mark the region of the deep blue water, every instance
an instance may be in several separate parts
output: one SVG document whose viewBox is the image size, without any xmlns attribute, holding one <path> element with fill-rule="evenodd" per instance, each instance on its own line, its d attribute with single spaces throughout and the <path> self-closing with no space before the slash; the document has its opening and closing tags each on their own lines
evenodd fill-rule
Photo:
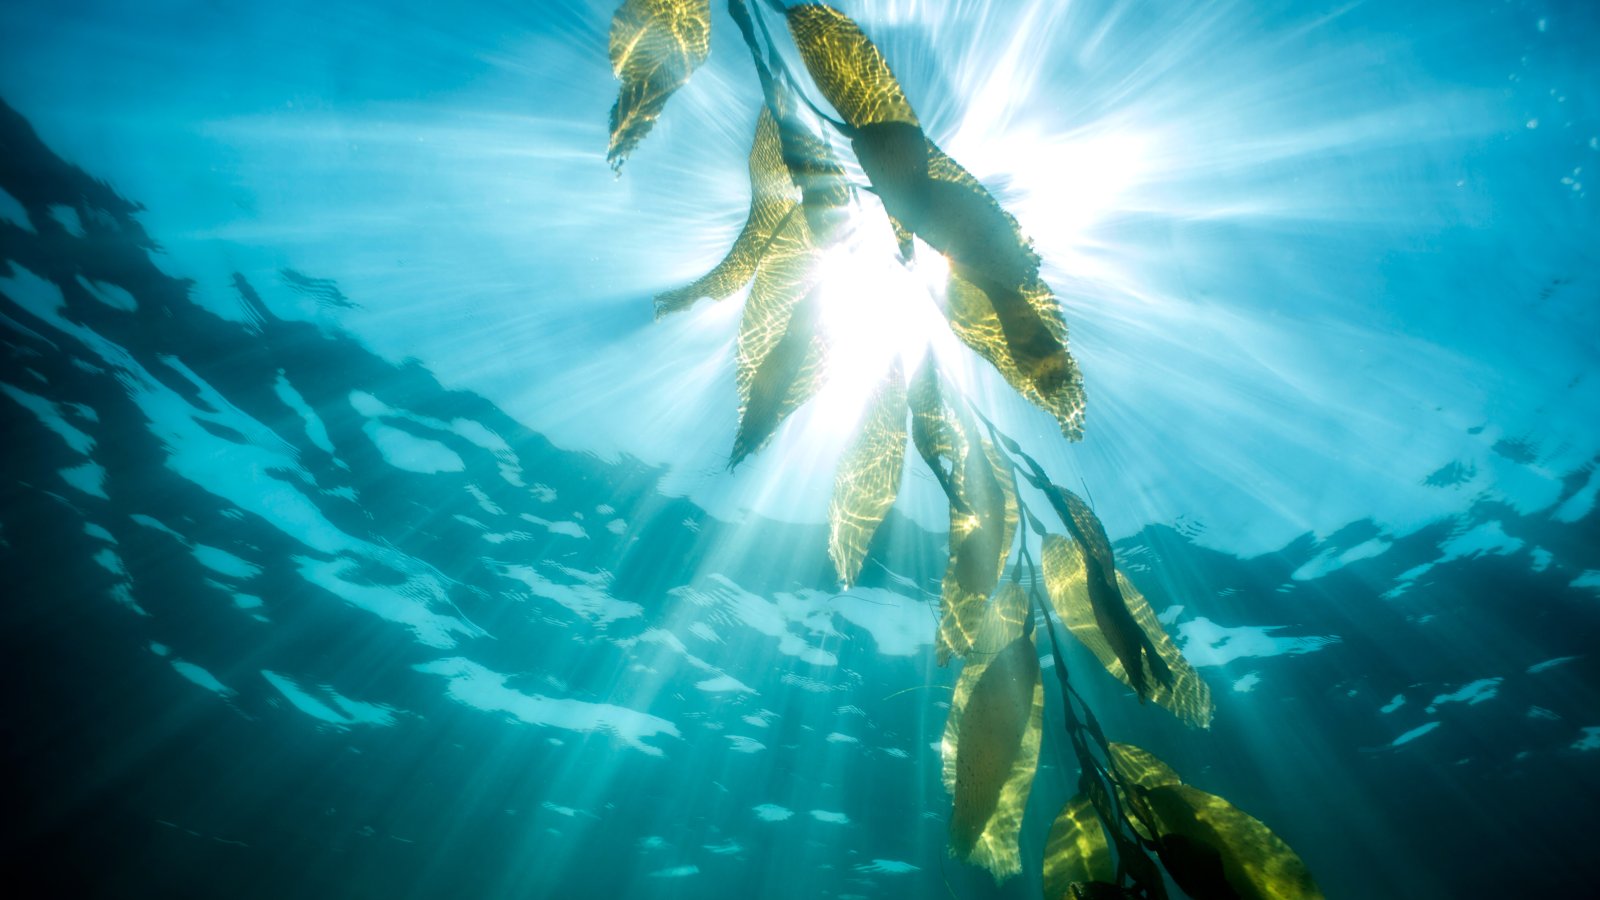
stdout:
<svg viewBox="0 0 1600 900">
<path fill-rule="evenodd" d="M 755 92 L 733 26 L 716 3 L 712 55 L 616 180 L 603 160 L 614 83 L 604 56 L 611 1 L 519 4 L 21 4 L 0 8 L 0 613 L 7 895 L 53 897 L 1038 897 L 1045 830 L 1077 778 L 1074 758 L 1048 736 L 1022 834 L 1023 874 L 1002 883 L 950 857 L 938 745 L 957 669 L 936 666 L 933 645 L 947 542 L 938 488 L 914 463 L 857 588 L 838 591 L 824 524 L 843 407 L 800 416 L 758 457 L 732 473 L 734 299 L 653 323 L 651 297 L 714 264 L 742 220 Z M 1213 727 L 1192 731 L 1107 678 L 1081 646 L 1064 647 L 1073 678 L 1114 738 L 1138 743 L 1272 827 L 1301 854 L 1329 898 L 1587 896 L 1600 792 L 1600 292 L 1593 182 L 1600 178 L 1600 19 L 1591 3 L 1003 4 L 863 1 L 843 5 L 880 42 L 929 129 L 1015 212 L 1045 258 L 1089 386 L 1088 437 L 1075 446 L 973 369 L 973 392 L 1062 479 L 1090 493 L 1118 557 L 1216 696 Z M 1060 728 L 1058 688 L 1047 676 L 1045 729 Z"/>
</svg>

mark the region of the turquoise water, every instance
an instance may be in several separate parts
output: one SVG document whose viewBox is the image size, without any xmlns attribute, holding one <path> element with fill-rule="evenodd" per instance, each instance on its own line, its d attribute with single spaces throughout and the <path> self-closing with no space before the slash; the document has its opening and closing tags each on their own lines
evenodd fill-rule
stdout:
<svg viewBox="0 0 1600 900">
<path fill-rule="evenodd" d="M 1121 567 L 1212 690 L 1211 728 L 1195 731 L 1109 678 L 1083 646 L 1063 641 L 1065 666 L 1112 739 L 1142 745 L 1287 839 L 1330 897 L 1583 896 L 1600 787 L 1600 284 L 1594 183 L 1600 175 L 1600 17 L 1592 3 L 998 3 L 868 0 L 840 4 L 882 48 L 929 134 L 1019 219 L 1062 302 L 1088 397 L 1085 439 L 1076 444 L 928 321 L 928 270 L 896 263 L 888 229 L 861 225 L 863 251 L 836 266 L 833 380 L 760 452 L 731 471 L 739 295 L 655 321 L 652 296 L 704 274 L 738 233 L 750 194 L 744 165 L 761 96 L 735 24 L 715 2 L 710 55 L 616 177 L 606 163 L 611 1 L 442 5 L 290 3 L 5 4 L 0 18 L 0 383 L 4 470 L 0 515 L 9 818 L 5 881 L 51 897 L 1038 897 L 1046 832 L 1077 781 L 1046 641 L 1044 746 L 1020 836 L 1021 873 L 1004 881 L 952 857 L 939 746 L 959 669 L 934 660 L 947 543 L 945 495 L 915 453 L 857 586 L 842 591 L 828 556 L 828 503 L 840 454 L 890 351 L 929 345 L 962 389 L 1103 519 Z"/>
</svg>

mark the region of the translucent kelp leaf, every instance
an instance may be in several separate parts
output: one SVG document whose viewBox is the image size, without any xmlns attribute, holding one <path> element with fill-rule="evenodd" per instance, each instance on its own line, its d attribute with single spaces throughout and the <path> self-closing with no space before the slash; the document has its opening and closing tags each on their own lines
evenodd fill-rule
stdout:
<svg viewBox="0 0 1600 900">
<path fill-rule="evenodd" d="M 648 133 L 670 97 L 706 59 L 709 52 L 710 0 L 626 0 L 613 17 L 609 40 L 609 53 L 614 73 L 623 83 L 610 116 L 610 139 L 607 158 L 613 170 L 619 170 L 628 155 Z"/>
<path fill-rule="evenodd" d="M 951 507 L 950 556 L 942 586 L 943 615 L 937 639 L 936 658 L 941 666 L 953 655 L 963 655 L 972 649 L 977 622 L 982 621 L 988 596 L 997 586 L 1017 523 L 1017 504 L 1010 478 L 1003 476 L 1005 459 L 985 443 L 968 418 L 957 414 L 943 399 L 935 367 L 926 363 L 912 382 L 908 395 L 912 413 L 912 441 L 947 495 Z"/>
<path fill-rule="evenodd" d="M 1112 676 L 1132 687 L 1122 662 L 1098 624 L 1089 598 L 1087 572 L 1083 554 L 1073 541 L 1058 535 L 1046 535 L 1043 541 L 1041 560 L 1047 591 L 1058 616 L 1084 646 L 1089 649 Z M 1171 674 L 1170 683 L 1158 683 L 1153 672 L 1145 673 L 1151 684 L 1149 698 L 1194 727 L 1209 728 L 1213 710 L 1210 689 L 1172 641 L 1139 591 L 1118 571 L 1117 582 L 1126 606 L 1134 621 Z"/>
<path fill-rule="evenodd" d="M 928 140 L 926 150 L 929 177 L 934 184 L 924 227 L 907 222 L 928 244 L 951 256 L 952 269 L 947 296 L 946 314 L 956 335 L 1000 372 L 1017 392 L 1055 417 L 1065 437 L 1081 440 L 1085 400 L 1081 373 L 1069 351 L 1067 330 L 1059 301 L 1038 275 L 1039 260 L 1015 221 L 970 173 Z"/>
<path fill-rule="evenodd" d="M 1306 865 L 1290 847 L 1261 822 L 1217 796 L 1183 784 L 1170 784 L 1142 791 L 1146 805 L 1153 815 L 1158 829 L 1157 849 L 1162 863 L 1180 887 L 1195 900 L 1317 900 L 1323 896 Z"/>
<path fill-rule="evenodd" d="M 958 418 L 959 434 L 964 438 L 950 482 L 958 502 L 952 501 L 950 532 L 951 552 L 941 587 L 943 612 L 936 644 L 936 659 L 941 666 L 947 663 L 951 655 L 964 656 L 977 647 L 977 633 L 972 629 L 987 599 L 998 585 L 1018 523 L 1018 507 L 1011 479 L 1005 475 L 1007 462 L 974 428 L 972 423 Z"/>
<path fill-rule="evenodd" d="M 902 474 L 907 442 L 907 388 L 898 361 L 873 396 L 859 435 L 842 460 L 837 476 L 829 514 L 830 526 L 829 553 L 841 581 L 847 587 L 854 584 L 873 535 L 895 502 Z"/>
<path fill-rule="evenodd" d="M 728 254 L 712 271 L 690 285 L 657 295 L 655 300 L 657 317 L 687 308 L 703 296 L 720 300 L 738 291 L 754 277 L 761 257 L 775 233 L 796 208 L 796 190 L 784 161 L 777 122 L 764 106 L 757 123 L 754 141 L 748 163 L 752 194 L 747 220 Z"/>
<path fill-rule="evenodd" d="M 954 797 L 949 838 L 952 855 L 989 870 L 999 880 L 1022 871 L 1018 839 L 1024 810 L 1037 766 L 1043 714 L 1044 696 L 1036 648 L 1019 623 L 1012 626 L 1016 635 L 997 655 L 971 658 L 958 679 L 941 747 L 945 785 Z"/>
<path fill-rule="evenodd" d="M 1107 746 L 1120 798 L 1138 818 L 1129 820 L 1144 838 L 1155 843 L 1161 861 L 1178 885 L 1195 900 L 1319 900 L 1322 896 L 1306 866 L 1294 851 L 1265 825 L 1216 795 L 1183 784 L 1176 772 L 1152 754 L 1133 745 L 1113 743 Z"/>
<path fill-rule="evenodd" d="M 928 139 L 881 53 L 851 20 L 827 6 L 792 6 L 787 15 L 799 50 L 820 90 L 844 118 L 857 158 L 896 227 L 915 234 L 950 259 L 951 273 L 949 314 L 953 330 L 1028 399 L 1052 414 L 1069 440 L 1081 440 L 1084 399 L 1081 374 L 1067 349 L 1066 331 L 1058 301 L 1039 276 L 1039 260 L 1017 224 L 978 181 Z"/>
<path fill-rule="evenodd" d="M 953 480 L 953 475 L 959 456 L 957 447 L 965 444 L 965 433 L 944 401 L 938 380 L 936 366 L 925 362 L 910 383 L 908 398 L 912 413 L 912 438 L 915 446 L 951 502 L 953 511 L 970 512 L 960 501 Z"/>
<path fill-rule="evenodd" d="M 1172 672 L 1156 651 L 1152 642 L 1132 616 L 1118 585 L 1113 551 L 1102 524 L 1087 503 L 1069 490 L 1047 483 L 1044 488 L 1082 554 L 1087 595 L 1099 630 L 1121 662 L 1129 682 L 1142 702 L 1149 697 L 1153 686 L 1172 686 Z"/>
<path fill-rule="evenodd" d="M 774 86 L 774 105 L 782 156 L 792 182 L 800 188 L 802 196 L 802 208 L 815 238 L 821 246 L 832 243 L 832 236 L 839 226 L 848 219 L 848 208 L 853 196 L 853 187 L 831 146 L 804 126 L 796 112 L 792 95 L 780 86 Z"/>
<path fill-rule="evenodd" d="M 881 122 L 898 122 L 916 125 L 917 120 L 901 88 L 881 54 L 855 23 L 841 12 L 825 5 L 807 4 L 790 7 L 787 12 L 788 23 L 797 48 L 818 88 L 849 125 L 858 127 Z"/>
<path fill-rule="evenodd" d="M 1180 776 L 1169 766 L 1148 751 L 1131 744 L 1113 742 L 1108 745 L 1109 755 L 1113 770 L 1121 784 L 1149 789 L 1166 785 L 1182 783 Z"/>
<path fill-rule="evenodd" d="M 822 382 L 826 348 L 819 324 L 816 297 L 811 293 L 816 281 L 815 261 L 809 229 L 803 216 L 789 216 L 774 237 L 761 259 L 742 317 L 736 353 L 736 385 L 741 399 L 739 427 L 729 465 L 736 465 L 771 439 L 779 425 L 814 394 Z"/>
<path fill-rule="evenodd" d="M 1105 831 L 1090 799 L 1079 794 L 1062 807 L 1047 838 L 1043 864 L 1043 895 L 1046 900 L 1059 900 L 1073 895 L 1068 892 L 1075 885 L 1085 886 L 1095 883 L 1111 883 L 1117 880 L 1117 872 Z"/>
</svg>

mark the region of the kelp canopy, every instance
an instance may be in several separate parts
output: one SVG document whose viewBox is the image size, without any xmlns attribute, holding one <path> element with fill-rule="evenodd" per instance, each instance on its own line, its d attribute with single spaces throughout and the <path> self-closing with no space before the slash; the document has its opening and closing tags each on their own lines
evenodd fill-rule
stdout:
<svg viewBox="0 0 1600 900">
<path fill-rule="evenodd" d="M 1321 896 L 1304 862 L 1267 827 L 1221 798 L 1189 785 L 1149 752 L 1110 740 L 1070 680 L 1058 624 L 1074 635 L 1111 676 L 1193 728 L 1210 727 L 1211 693 L 1117 564 L 1111 541 L 1090 504 L 1058 484 L 929 360 L 894 363 L 873 393 L 857 435 L 840 460 L 830 512 L 829 554 L 843 586 L 855 584 L 879 527 L 893 506 L 912 449 L 945 494 L 951 523 L 936 650 L 939 665 L 962 659 L 941 746 L 944 784 L 951 795 L 949 852 L 1004 879 L 1023 870 L 1019 839 L 1043 744 L 1065 741 L 1079 765 L 1078 793 L 1065 801 L 1049 832 L 1041 865 L 1046 898 L 1166 897 L 1161 870 L 1194 899 L 1307 900 Z M 1085 403 L 1082 375 L 1070 352 L 1062 304 L 1040 275 L 1040 260 L 1015 220 L 980 183 L 927 134 L 886 58 L 854 20 L 827 5 L 728 0 L 727 10 L 749 50 L 762 97 L 749 156 L 750 203 L 745 223 L 724 259 L 703 277 L 655 297 L 658 316 L 683 311 L 705 296 L 720 301 L 745 292 L 734 361 L 740 413 L 729 464 L 760 450 L 826 381 L 832 350 L 819 323 L 819 264 L 825 253 L 847 239 L 852 220 L 877 215 L 895 232 L 904 264 L 918 251 L 940 255 L 949 268 L 940 306 L 952 334 L 1022 397 L 1051 415 L 1068 441 L 1082 439 Z M 612 114 L 608 160 L 618 169 L 709 53 L 710 0 L 625 0 L 612 21 L 609 56 L 622 86 Z M 1047 729 L 1040 649 L 1048 646 L 1065 728 Z M 774 37 L 780 17 L 819 97 L 809 97 Z M 1048 526 L 1029 505 L 1040 500 L 1057 521 Z M 837 155 L 848 146 L 855 169 Z"/>
</svg>

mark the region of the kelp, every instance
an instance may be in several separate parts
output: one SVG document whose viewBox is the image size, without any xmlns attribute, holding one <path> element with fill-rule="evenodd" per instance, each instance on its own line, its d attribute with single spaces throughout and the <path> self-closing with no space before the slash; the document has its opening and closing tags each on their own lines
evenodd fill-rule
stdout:
<svg viewBox="0 0 1600 900">
<path fill-rule="evenodd" d="M 840 463 L 829 513 L 830 533 L 828 550 L 840 580 L 847 588 L 855 583 L 873 535 L 896 500 L 906 454 L 908 405 L 906 383 L 900 367 L 896 362 L 873 396 L 858 437 Z"/>
<path fill-rule="evenodd" d="M 1018 841 L 1022 819 L 1037 767 L 1042 728 L 1044 695 L 1036 649 L 1026 626 L 1026 599 L 1021 599 L 1021 615 L 1013 608 L 1003 608 L 998 597 L 987 624 L 977 630 L 994 637 L 1010 636 L 996 653 L 970 656 L 955 687 L 941 747 L 945 788 L 951 793 L 950 850 L 954 856 L 989 870 L 999 880 L 1021 871 Z"/>
<path fill-rule="evenodd" d="M 1188 662 L 1162 626 L 1145 598 L 1120 572 L 1116 573 L 1117 584 L 1132 621 L 1155 654 L 1148 658 L 1141 656 L 1149 689 L 1149 698 L 1191 726 L 1208 729 L 1214 709 L 1209 687 Z M 1074 542 L 1058 535 L 1047 535 L 1042 542 L 1041 561 L 1047 593 L 1058 617 L 1112 676 L 1132 688 L 1134 682 L 1096 616 L 1090 598 L 1085 556 Z M 1148 670 L 1149 658 L 1158 658 L 1171 674 L 1167 683 L 1158 682 L 1154 673 Z"/>
<path fill-rule="evenodd" d="M 868 179 L 899 234 L 912 233 L 946 256 L 952 267 L 945 308 L 955 334 L 998 369 L 1015 390 L 1052 414 L 1069 440 L 1082 439 L 1083 404 L 1082 377 L 1066 346 L 1066 329 L 1057 299 L 1039 276 L 1040 261 L 1017 224 L 979 182 L 928 139 L 883 56 L 853 21 L 829 7 L 810 4 L 790 7 L 786 14 L 798 49 L 820 91 L 844 118 L 844 129 Z M 903 254 L 909 251 L 910 241 L 900 239 Z"/>
<path fill-rule="evenodd" d="M 814 246 L 804 216 L 790 216 L 772 239 L 756 273 L 740 325 L 735 360 L 735 382 L 741 400 L 739 422 L 729 466 L 735 466 L 768 442 L 784 420 L 817 392 L 823 380 L 827 343 L 818 321 L 819 305 L 813 291 L 816 281 Z"/>
<path fill-rule="evenodd" d="M 657 317 L 685 309 L 704 296 L 719 301 L 733 294 L 750 282 L 776 234 L 796 209 L 796 189 L 784 160 L 778 126 L 770 111 L 763 107 L 758 119 L 748 165 L 752 196 L 747 219 L 729 252 L 709 273 L 687 286 L 658 294 L 655 299 Z"/>
<path fill-rule="evenodd" d="M 1040 479 L 1048 498 L 1057 511 L 1082 554 L 1086 592 L 1097 626 L 1120 661 L 1131 685 L 1142 702 L 1150 696 L 1152 678 L 1158 687 L 1172 688 L 1172 672 L 1132 614 L 1118 583 L 1113 551 L 1102 524 L 1087 503 L 1070 491 Z"/>
<path fill-rule="evenodd" d="M 1196 900 L 1320 900 L 1322 894 L 1304 863 L 1292 848 L 1262 823 L 1217 796 L 1183 783 L 1175 772 L 1147 751 L 1127 744 L 1111 744 L 1112 763 L 1129 808 L 1139 817 L 1140 830 L 1153 842 L 1163 865 L 1182 889 Z"/>
<path fill-rule="evenodd" d="M 609 55 L 615 76 L 623 82 L 610 115 L 610 133 L 607 161 L 616 172 L 625 160 L 649 132 L 671 96 L 709 56 L 710 0 L 626 0 L 613 17 L 609 37 Z"/>
<path fill-rule="evenodd" d="M 1098 885 L 1115 887 L 1117 872 L 1110 844 L 1090 798 L 1080 793 L 1064 805 L 1055 820 L 1046 841 L 1043 865 L 1044 897 L 1053 900 L 1070 897 L 1075 887 L 1080 895 Z"/>
<path fill-rule="evenodd" d="M 853 21 L 837 10 L 819 3 L 790 6 L 785 14 L 795 44 L 820 91 L 851 126 L 857 127 L 886 122 L 897 122 L 916 126 L 918 121 L 901 87 L 881 53 Z"/>
<path fill-rule="evenodd" d="M 912 412 L 912 442 L 947 495 L 950 506 L 950 555 L 941 585 L 942 615 L 936 642 L 936 659 L 943 666 L 953 656 L 965 656 L 973 647 L 976 630 L 983 617 L 987 598 L 997 588 L 1019 520 L 1017 500 L 1005 459 L 979 433 L 974 422 L 945 402 L 933 365 L 925 364 L 913 381 L 908 396 Z"/>
<path fill-rule="evenodd" d="M 1166 900 L 1167 890 L 1156 861 L 1195 899 L 1310 900 L 1321 897 L 1300 859 L 1260 822 L 1182 780 L 1146 750 L 1112 742 L 1070 679 L 1053 619 L 1059 619 L 1113 676 L 1193 726 L 1208 727 L 1212 713 L 1211 693 L 1168 636 L 1141 594 L 1119 573 L 1106 531 L 1086 502 L 1050 481 L 1041 466 L 958 391 L 948 390 L 931 358 L 907 381 L 898 364 L 876 390 L 857 435 L 840 461 L 829 511 L 829 555 L 843 584 L 854 584 L 875 535 L 897 498 L 908 438 L 946 495 L 950 511 L 949 559 L 942 580 L 936 659 L 963 658 L 941 745 L 944 785 L 951 794 L 950 853 L 1004 878 L 1020 871 L 1019 834 L 1043 739 L 1044 694 L 1034 628 L 1042 611 L 1062 703 L 1065 737 L 1079 766 L 1077 793 L 1056 816 L 1042 861 L 1047 900 Z M 703 296 L 724 299 L 749 284 L 737 338 L 735 375 L 741 407 L 730 466 L 762 447 L 821 386 L 828 355 L 816 292 L 819 254 L 849 238 L 856 189 L 834 151 L 847 141 L 881 206 L 905 262 L 920 239 L 950 263 L 942 307 L 953 334 L 1027 400 L 1049 412 L 1070 441 L 1082 437 L 1083 379 L 1069 351 L 1060 302 L 1040 276 L 1040 260 L 1015 220 L 975 178 L 929 139 L 882 53 L 851 19 L 826 6 L 768 1 L 753 14 L 748 0 L 728 0 L 728 10 L 750 52 L 764 99 L 749 157 L 751 201 L 744 226 L 727 255 L 705 277 L 656 297 L 658 315 L 685 308 Z M 623 86 L 613 113 L 608 161 L 617 169 L 708 52 L 709 0 L 626 0 L 613 19 L 611 57 Z M 816 88 L 844 121 L 837 121 L 808 97 L 766 28 L 771 9 L 780 13 Z M 1067 533 L 1054 535 L 1018 495 L 1020 480 L 1043 492 Z M 1018 565 L 1005 578 L 1014 543 Z"/>
</svg>

